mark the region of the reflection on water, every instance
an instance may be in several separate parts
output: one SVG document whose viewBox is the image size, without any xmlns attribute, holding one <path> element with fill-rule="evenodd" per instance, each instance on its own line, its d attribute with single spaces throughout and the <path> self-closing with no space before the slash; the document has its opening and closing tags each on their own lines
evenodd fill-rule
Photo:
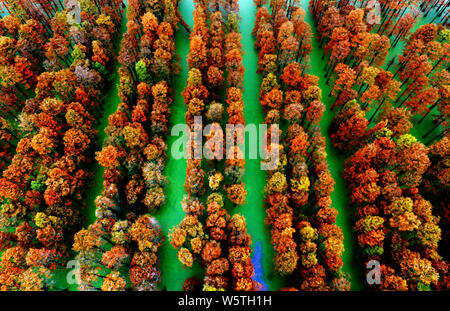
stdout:
<svg viewBox="0 0 450 311">
<path fill-rule="evenodd" d="M 254 267 L 255 273 L 254 280 L 258 281 L 262 286 L 260 290 L 265 291 L 269 290 L 263 276 L 262 259 L 263 255 L 262 250 L 262 243 L 259 241 L 255 243 L 255 247 L 252 256 L 252 262 Z"/>
</svg>

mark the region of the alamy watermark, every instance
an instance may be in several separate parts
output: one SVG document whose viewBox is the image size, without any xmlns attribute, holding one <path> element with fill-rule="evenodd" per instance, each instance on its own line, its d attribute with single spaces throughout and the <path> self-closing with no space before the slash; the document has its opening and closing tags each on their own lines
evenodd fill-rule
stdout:
<svg viewBox="0 0 450 311">
<path fill-rule="evenodd" d="M 369 270 L 366 275 L 366 280 L 369 285 L 375 285 L 373 284 L 380 285 L 381 283 L 381 266 L 379 261 L 375 260 L 370 260 L 366 265 L 366 269 L 370 269 Z"/>
<path fill-rule="evenodd" d="M 377 25 L 381 23 L 381 8 L 379 2 L 376 0 L 369 0 L 364 8 L 368 9 L 366 20 L 367 24 L 372 25 Z"/>
<path fill-rule="evenodd" d="M 225 129 L 218 123 L 213 123 L 203 126 L 202 117 L 196 116 L 191 127 L 185 124 L 177 124 L 172 127 L 171 135 L 178 137 L 172 145 L 170 152 L 173 159 L 201 159 L 216 160 L 229 159 L 234 160 L 241 159 L 245 159 L 248 150 L 248 159 L 261 159 L 261 170 L 272 170 L 276 168 L 279 161 L 279 155 L 280 133 L 278 124 L 267 125 L 261 123 L 258 127 L 254 124 L 249 124 L 245 126 L 238 124 L 226 124 Z"/>
<path fill-rule="evenodd" d="M 66 276 L 66 280 L 69 285 L 75 285 L 73 284 L 79 285 L 81 284 L 80 265 L 79 261 L 77 260 L 71 260 L 67 262 L 67 266 L 66 267 L 69 271 Z"/>
</svg>

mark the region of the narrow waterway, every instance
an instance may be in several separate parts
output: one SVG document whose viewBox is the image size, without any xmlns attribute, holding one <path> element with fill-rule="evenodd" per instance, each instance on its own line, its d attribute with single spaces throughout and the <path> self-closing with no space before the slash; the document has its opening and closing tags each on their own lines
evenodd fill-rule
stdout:
<svg viewBox="0 0 450 311">
<path fill-rule="evenodd" d="M 184 280 L 189 277 L 195 275 L 199 275 L 201 270 L 197 261 L 192 268 L 183 268 L 177 257 L 177 252 L 170 244 L 168 236 L 169 230 L 178 224 L 183 218 L 185 214 L 182 208 L 181 203 L 185 194 L 184 185 L 186 173 L 186 159 L 175 159 L 170 156 L 170 151 L 174 142 L 178 137 L 174 136 L 169 136 L 168 141 L 168 146 L 169 158 L 165 172 L 170 184 L 165 188 L 166 194 L 167 202 L 160 212 L 157 216 L 166 240 L 160 249 L 160 257 L 161 263 L 160 268 L 162 275 L 162 282 L 160 288 L 168 290 L 181 290 Z M 187 58 L 189 51 L 189 35 L 181 25 L 176 34 L 175 40 L 176 46 L 176 54 L 180 61 L 180 72 L 173 80 L 174 101 L 171 106 L 170 128 L 176 124 L 185 124 L 185 112 L 186 110 L 181 93 L 187 84 L 188 69 Z M 194 9 L 194 5 L 192 0 L 180 0 L 180 14 L 192 30 L 193 24 L 193 20 L 192 13 Z"/>
<path fill-rule="evenodd" d="M 98 132 L 97 137 L 97 149 L 101 150 L 106 136 L 105 129 L 108 125 L 108 117 L 116 111 L 119 103 L 121 101 L 118 94 L 119 78 L 119 74 L 118 70 L 121 65 L 116 58 L 111 74 L 112 75 L 109 89 L 104 94 L 104 102 L 102 116 L 95 128 Z M 90 186 L 86 193 L 85 227 L 92 223 L 96 220 L 95 213 L 95 198 L 100 195 L 103 189 L 103 177 L 104 169 L 94 158 L 95 155 L 92 155 L 93 162 L 91 171 L 93 175 Z M 116 56 L 119 53 L 123 34 L 127 31 L 127 25 L 126 9 L 122 16 L 122 21 L 120 31 L 120 37 L 116 47 Z"/>
</svg>

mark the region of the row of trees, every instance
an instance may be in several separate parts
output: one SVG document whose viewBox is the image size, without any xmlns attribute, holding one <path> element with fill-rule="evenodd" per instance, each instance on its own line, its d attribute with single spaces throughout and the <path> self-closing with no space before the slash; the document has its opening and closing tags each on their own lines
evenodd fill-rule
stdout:
<svg viewBox="0 0 450 311">
<path fill-rule="evenodd" d="M 310 3 L 310 10 L 312 14 L 321 18 L 324 16 L 324 12 L 331 6 L 345 10 L 350 10 L 353 8 L 362 8 L 367 10 L 368 14 L 366 19 L 368 28 L 379 34 L 389 36 L 395 47 L 400 40 L 405 40 L 408 36 L 409 31 L 421 16 L 433 22 L 438 22 L 445 26 L 448 25 L 449 19 L 448 14 L 449 10 L 448 5 L 445 1 L 435 0 L 414 1 L 402 0 L 395 2 L 384 0 L 373 1 L 373 0 L 366 1 L 352 0 L 335 0 L 331 1 L 319 0 L 312 0 Z"/>
<path fill-rule="evenodd" d="M 266 223 L 272 226 L 272 241 L 275 251 L 275 271 L 282 275 L 292 275 L 292 279 L 287 290 L 348 290 L 350 285 L 342 271 L 343 235 L 341 229 L 335 224 L 337 211 L 331 207 L 331 196 L 334 186 L 334 181 L 330 173 L 326 162 L 325 141 L 321 134 L 319 124 L 325 108 L 321 100 L 321 90 L 318 86 L 318 78 L 307 73 L 312 34 L 309 26 L 304 20 L 305 12 L 292 3 L 284 1 L 271 1 L 272 14 L 263 6 L 259 7 L 253 32 L 256 37 L 255 47 L 260 49 L 258 68 L 263 77 L 260 94 L 260 100 L 266 114 L 266 123 L 273 125 L 283 139 L 279 144 L 268 144 L 267 149 L 277 148 L 280 156 L 277 166 L 269 172 L 266 188 L 267 216 Z M 285 135 L 281 135 L 283 127 L 287 127 Z M 257 5 L 265 4 L 258 0 Z"/>
<path fill-rule="evenodd" d="M 186 267 L 192 267 L 195 260 L 202 257 L 202 251 L 206 246 L 208 238 L 204 224 L 200 219 L 204 212 L 205 206 L 200 200 L 205 191 L 205 172 L 201 165 L 201 154 L 199 158 L 187 157 L 187 164 L 184 188 L 187 194 L 183 199 L 182 206 L 185 215 L 183 219 L 169 234 L 172 246 L 178 250 L 177 256 L 179 261 Z M 196 4 L 193 13 L 194 23 L 193 30 L 190 36 L 190 46 L 187 58 L 189 69 L 187 84 L 182 93 L 184 103 L 187 107 L 185 115 L 186 123 L 191 130 L 187 148 L 192 151 L 195 147 L 201 148 L 202 137 L 195 135 L 195 131 L 203 132 L 203 126 L 194 123 L 194 117 L 201 117 L 205 109 L 205 103 L 211 94 L 205 85 L 208 80 L 203 72 L 208 63 L 207 44 L 209 36 L 209 31 L 207 23 L 207 5 Z M 184 289 L 193 289 L 202 284 L 197 278 L 190 281 L 186 279 Z M 211 187 L 218 188 L 224 177 L 220 174 L 211 177 Z M 223 82 L 222 73 L 218 67 L 216 73 L 217 79 L 211 84 Z M 221 115 L 223 109 L 220 105 L 219 111 Z"/>
<path fill-rule="evenodd" d="M 441 138 L 449 132 L 449 125 L 450 83 L 450 75 L 447 69 L 450 61 L 450 30 L 439 24 L 426 24 L 417 29 L 409 38 L 404 50 L 403 54 L 398 57 L 399 64 L 395 74 L 399 76 L 404 90 L 399 96 L 396 102 L 399 107 L 404 106 L 408 108 L 413 115 L 417 114 L 422 116 L 418 122 L 419 125 L 425 118 L 431 114 L 435 124 L 430 131 L 424 134 L 422 138 L 427 138 L 428 144 L 437 139 Z M 429 137 L 432 131 L 441 124 L 443 133 L 435 137 Z"/>
<path fill-rule="evenodd" d="M 138 1 L 129 2 L 127 13 L 127 30 L 123 35 L 118 60 L 122 66 L 119 70 L 120 82 L 118 88 L 121 101 L 115 113 L 109 116 L 109 125 L 105 130 L 107 138 L 101 151 L 96 153 L 96 159 L 104 169 L 103 192 L 95 201 L 97 219 L 95 223 L 77 233 L 73 249 L 79 253 L 77 257 L 81 266 L 80 272 L 81 290 L 98 289 L 109 291 L 132 289 L 137 290 L 156 290 L 161 278 L 158 266 L 158 250 L 163 240 L 162 232 L 156 219 L 149 215 L 157 212 L 166 202 L 164 187 L 167 182 L 163 173 L 167 158 L 167 149 L 166 140 L 170 105 L 173 100 L 170 84 L 177 67 L 174 60 L 175 49 L 174 36 L 179 21 L 176 13 L 178 9 L 175 1 L 167 0 L 162 3 Z"/>
<path fill-rule="evenodd" d="M 236 206 L 245 205 L 247 193 L 242 179 L 245 172 L 245 155 L 242 147 L 245 147 L 245 134 L 242 129 L 245 127 L 244 104 L 242 96 L 243 84 L 243 78 L 245 69 L 242 63 L 242 46 L 241 41 L 242 37 L 239 30 L 238 20 L 239 8 L 236 0 L 234 5 L 232 0 L 231 11 L 228 15 L 227 22 L 225 26 L 227 31 L 225 39 L 225 67 L 228 77 L 225 103 L 228 120 L 226 125 L 233 125 L 237 129 L 233 134 L 233 147 L 226 151 L 226 158 L 224 171 L 226 179 L 225 189 L 229 199 Z"/>
<path fill-rule="evenodd" d="M 299 257 L 297 253 L 297 244 L 293 236 L 294 230 L 293 220 L 294 210 L 289 202 L 289 198 L 287 194 L 287 183 L 285 170 L 286 158 L 285 150 L 281 144 L 267 143 L 267 151 L 277 151 L 279 156 L 276 169 L 268 171 L 267 183 L 265 188 L 267 207 L 267 213 L 266 224 L 272 226 L 271 234 L 272 236 L 271 240 L 275 250 L 274 261 L 274 270 L 278 273 L 282 275 L 292 274 L 296 267 L 297 263 Z M 265 6 L 259 7 L 256 15 L 255 26 L 252 33 L 256 36 L 255 47 L 260 50 L 258 64 L 258 72 L 262 73 L 263 79 L 260 91 L 260 101 L 266 113 L 266 123 L 273 126 L 277 133 L 267 132 L 265 142 L 270 135 L 281 134 L 278 125 L 279 121 L 281 104 L 283 100 L 283 93 L 279 88 L 278 81 L 278 67 L 276 63 L 277 58 L 276 53 L 276 42 L 272 17 Z M 303 110 L 302 106 L 299 110 Z"/>
<path fill-rule="evenodd" d="M 114 21 L 103 12 L 110 6 L 106 3 L 98 11 L 91 13 L 82 10 L 80 23 L 69 24 L 66 10 L 56 14 L 50 23 L 53 36 L 43 47 L 41 54 L 46 49 L 45 58 L 48 63 L 44 65 L 46 70 L 37 77 L 36 96 L 26 101 L 19 118 L 23 136 L 17 144 L 16 154 L 0 180 L 2 246 L 4 250 L 1 261 L 0 280 L 3 289 L 14 289 L 31 290 L 50 289 L 55 286 L 52 276 L 55 268 L 63 267 L 70 254 L 70 247 L 73 234 L 79 227 L 81 219 L 80 214 L 83 204 L 81 195 L 89 175 L 86 168 L 89 163 L 89 153 L 92 153 L 95 134 L 93 123 L 96 113 L 101 104 L 101 92 L 105 87 L 111 64 L 109 60 L 113 54 L 113 43 L 120 21 Z M 50 45 L 61 38 L 61 43 L 55 44 L 73 53 L 70 60 L 51 53 Z M 97 63 L 103 62 L 104 72 L 98 69 Z M 84 52 L 75 57 L 75 47 Z M 105 55 L 104 60 L 97 60 L 96 55 Z"/>
<path fill-rule="evenodd" d="M 183 286 L 183 290 L 230 290 L 250 291 L 259 289 L 259 284 L 253 280 L 254 271 L 251 259 L 251 239 L 246 230 L 245 218 L 238 214 L 230 217 L 226 208 L 231 203 L 235 205 L 244 205 L 246 194 L 245 186 L 242 182 L 245 168 L 245 161 L 239 145 L 243 143 L 243 131 L 237 130 L 232 139 L 235 145 L 226 147 L 223 131 L 226 122 L 224 114 L 226 109 L 229 124 L 243 127 L 245 123 L 241 88 L 244 71 L 242 64 L 241 37 L 239 33 L 238 18 L 239 7 L 236 1 L 215 2 L 207 3 L 199 0 L 194 11 L 194 28 L 190 38 L 190 47 L 188 62 L 190 69 L 186 88 L 182 93 L 187 106 L 186 121 L 192 130 L 204 130 L 193 121 L 196 116 L 210 121 L 209 130 L 206 135 L 205 155 L 209 160 L 202 163 L 202 159 L 188 159 L 185 187 L 187 194 L 183 201 L 183 206 L 186 216 L 171 232 L 171 243 L 178 250 L 178 258 L 186 266 L 191 267 L 195 259 L 199 258 L 206 271 L 203 282 L 193 278 L 187 279 Z M 202 143 L 202 138 L 194 135 L 191 136 L 190 147 Z M 201 201 L 203 194 L 207 194 L 206 207 L 206 220 L 202 221 L 205 207 Z M 220 90 L 226 85 L 225 106 L 221 103 L 223 99 Z M 224 79 L 225 72 L 228 77 L 226 83 Z M 208 182 L 203 181 L 207 175 Z"/>
<path fill-rule="evenodd" d="M 0 173 L 10 164 L 22 132 L 17 128 L 17 117 L 23 107 L 26 100 L 33 97 L 37 81 L 37 77 L 44 69 L 43 62 L 47 61 L 43 52 L 44 46 L 50 44 L 49 40 L 53 40 L 52 37 L 45 36 L 44 28 L 35 20 L 30 19 L 24 22 L 13 15 L 8 15 L 0 20 L 1 32 L 0 42 L 1 46 L 0 64 L 0 77 L 1 81 L 0 88 L 1 109 L 0 116 L 1 123 L 0 132 L 0 146 L 3 148 L 0 156 Z"/>
<path fill-rule="evenodd" d="M 226 125 L 234 125 L 237 129 L 233 136 L 233 148 L 224 152 L 228 152 L 224 167 L 224 174 L 226 183 L 224 189 L 226 190 L 228 199 L 236 206 L 245 205 L 247 192 L 244 184 L 242 180 L 245 170 L 245 155 L 242 146 L 245 146 L 245 135 L 242 130 L 245 126 L 244 103 L 242 98 L 244 69 L 243 64 L 241 36 L 238 22 L 239 20 L 239 5 L 237 0 L 226 1 L 224 5 L 226 20 L 224 18 L 226 32 L 225 41 L 225 68 L 227 76 L 226 107 L 228 120 Z M 233 290 L 242 291 L 251 291 L 258 290 L 261 285 L 257 282 L 253 280 L 254 274 L 254 268 L 251 259 L 251 237 L 247 232 L 245 218 L 239 214 L 234 214 L 231 218 L 227 225 L 228 233 L 228 258 L 230 265 L 231 277 L 233 281 Z"/>
</svg>

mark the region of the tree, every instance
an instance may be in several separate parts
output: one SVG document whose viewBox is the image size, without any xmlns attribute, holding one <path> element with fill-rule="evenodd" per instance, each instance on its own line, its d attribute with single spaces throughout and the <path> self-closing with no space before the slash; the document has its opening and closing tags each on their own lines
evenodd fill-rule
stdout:
<svg viewBox="0 0 450 311">
<path fill-rule="evenodd" d="M 449 170 L 445 163 L 449 156 L 448 153 L 448 147 L 449 141 L 448 137 L 444 137 L 429 147 L 429 157 L 431 164 L 424 175 L 421 186 L 421 193 L 424 193 L 424 196 L 432 202 L 434 206 L 438 206 L 436 214 L 441 217 L 440 226 L 443 233 L 442 235 L 443 239 L 440 249 L 442 255 L 444 256 L 448 255 L 448 249 L 444 246 L 448 246 L 450 241 L 448 237 L 450 219 L 448 216 L 448 204 L 446 204 L 446 196 L 442 194 L 449 189 L 448 178 Z"/>
<path fill-rule="evenodd" d="M 410 109 L 413 114 L 424 114 L 428 111 L 429 107 L 433 107 L 435 103 L 439 98 L 438 88 L 429 88 L 415 92 L 416 96 L 409 100 L 404 102 L 404 105 Z"/>
<path fill-rule="evenodd" d="M 229 185 L 226 189 L 228 197 L 230 201 L 237 205 L 242 205 L 246 203 L 246 199 L 247 192 L 245 189 L 245 185 L 242 183 L 239 184 Z"/>
<path fill-rule="evenodd" d="M 321 122 L 322 116 L 325 110 L 325 107 L 323 103 L 319 101 L 315 100 L 316 101 L 312 101 L 306 111 L 306 117 L 309 123 L 308 127 L 305 129 L 308 130 L 310 125 L 317 125 Z"/>
<path fill-rule="evenodd" d="M 338 75 L 338 77 L 334 83 L 333 89 L 332 90 L 330 94 L 335 97 L 339 97 L 340 93 L 344 91 L 350 91 L 355 83 L 356 79 L 356 72 L 347 65 L 342 63 L 338 63 L 340 64 L 337 64 L 334 70 Z"/>
<path fill-rule="evenodd" d="M 56 93 L 56 94 L 60 96 L 60 98 L 69 99 L 73 98 L 73 97 L 75 90 L 75 85 L 76 77 L 74 73 L 70 70 L 68 69 L 63 69 L 63 70 L 56 72 L 54 78 L 53 86 Z"/>
<path fill-rule="evenodd" d="M 1 178 L 0 181 L 0 197 L 2 197 L 4 201 L 5 200 L 16 200 L 20 197 L 21 193 L 20 189 L 18 185 L 9 181 L 5 178 Z"/>
<path fill-rule="evenodd" d="M 97 63 L 103 66 L 105 68 L 109 61 L 109 57 L 107 55 L 107 54 L 102 46 L 101 42 L 100 42 L 96 40 L 92 42 L 92 53 L 93 51 L 92 61 Z"/>
<path fill-rule="evenodd" d="M 206 56 L 207 58 L 206 44 L 202 37 L 198 36 L 193 36 L 190 40 L 190 46 L 188 58 L 188 63 L 191 68 L 197 68 L 201 69 L 205 67 L 207 63 L 207 61 Z"/>
<path fill-rule="evenodd" d="M 124 291 L 126 287 L 126 282 L 124 278 L 122 277 L 118 271 L 114 271 L 109 274 L 104 278 L 103 282 L 102 287 L 101 286 L 102 291 Z"/>
<path fill-rule="evenodd" d="M 349 33 L 347 29 L 343 27 L 339 27 L 334 29 L 330 38 L 331 40 L 326 44 L 324 48 L 324 52 L 327 53 L 331 50 L 330 57 L 328 65 L 329 66 L 326 75 L 330 75 L 334 68 L 337 64 L 345 59 L 349 55 L 350 51 L 350 45 L 348 37 Z"/>
<path fill-rule="evenodd" d="M 364 111 L 362 111 L 360 106 L 355 99 L 345 104 L 345 105 L 340 112 L 333 117 L 332 124 L 330 127 L 329 132 L 333 141 L 333 145 L 340 150 L 350 150 L 359 145 L 365 139 L 367 132 L 368 121 L 365 117 Z"/>
<path fill-rule="evenodd" d="M 154 40 L 150 40 L 154 42 L 155 36 L 155 35 L 159 22 L 158 24 L 158 20 L 156 17 L 152 12 L 148 11 L 142 17 L 142 25 L 144 34 L 148 36 Z"/>
<path fill-rule="evenodd" d="M 413 125 L 410 121 L 411 117 L 411 112 L 405 108 L 395 108 L 391 107 L 384 110 L 382 114 L 377 118 L 380 120 L 387 120 L 389 128 L 392 132 L 392 136 L 396 137 L 400 135 L 407 134 Z"/>
<path fill-rule="evenodd" d="M 303 82 L 304 84 L 304 79 L 302 76 L 302 70 L 300 64 L 296 62 L 293 62 L 288 65 L 284 67 L 282 75 L 280 77 L 283 82 L 289 87 L 291 87 L 295 89 L 304 89 Z"/>
<path fill-rule="evenodd" d="M 397 145 L 400 149 L 398 154 L 399 160 L 399 171 L 403 174 L 399 177 L 399 181 L 412 188 L 416 187 L 420 184 L 421 180 L 421 176 L 425 173 L 430 164 L 428 156 L 428 150 L 422 143 L 418 142 L 416 138 L 408 134 L 405 134 L 400 136 L 397 140 Z"/>
</svg>

